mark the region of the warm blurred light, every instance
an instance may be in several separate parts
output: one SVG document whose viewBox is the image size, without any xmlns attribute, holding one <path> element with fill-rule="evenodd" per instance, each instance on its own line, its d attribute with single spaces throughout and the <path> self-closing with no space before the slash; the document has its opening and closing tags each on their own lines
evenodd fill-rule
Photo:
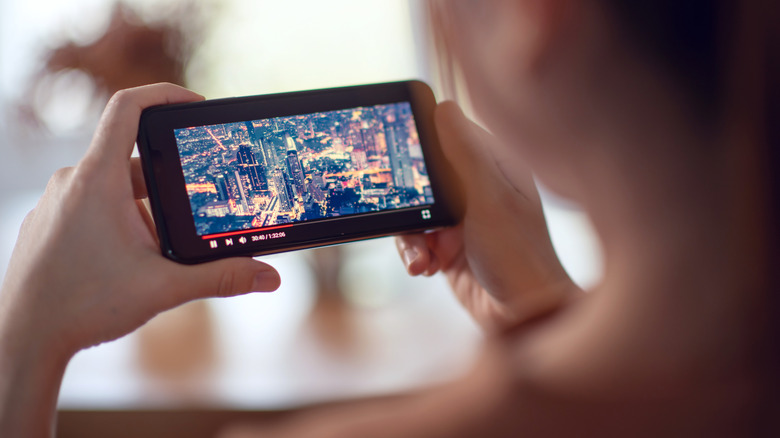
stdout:
<svg viewBox="0 0 780 438">
<path fill-rule="evenodd" d="M 215 13 L 213 28 L 191 63 L 187 79 L 191 86 L 210 97 L 266 93 L 403 79 L 418 76 L 415 55 L 415 48 L 408 2 L 395 0 L 296 0 L 274 1 L 233 0 L 224 3 Z"/>
<path fill-rule="evenodd" d="M 43 123 L 54 133 L 64 133 L 84 128 L 85 122 L 94 122 L 92 115 L 100 111 L 95 104 L 94 98 L 96 91 L 93 81 L 86 73 L 78 70 L 66 70 L 49 76 L 40 84 L 32 98 L 31 106 Z"/>
<path fill-rule="evenodd" d="M 114 2 L 103 0 L 72 0 L 65 2 L 53 0 L 32 0 L 26 1 L 0 0 L 0 99 L 8 101 L 19 98 L 30 75 L 38 69 L 45 50 L 62 40 L 72 40 L 78 43 L 88 43 L 99 37 L 106 29 Z"/>
<path fill-rule="evenodd" d="M 58 99 L 50 103 L 39 96 L 38 102 L 24 102 L 35 99 L 23 94 L 34 74 L 40 72 L 47 52 L 67 44 L 71 47 L 86 47 L 103 37 L 117 3 L 124 3 L 147 26 L 198 9 L 197 18 L 205 21 L 204 32 L 188 35 L 190 42 L 196 45 L 195 56 L 187 62 L 186 85 L 210 97 L 256 94 L 396 80 L 419 77 L 410 5 L 408 1 L 388 0 L 333 0 L 325 2 L 317 0 L 235 0 L 191 2 L 187 0 L 140 0 L 120 2 L 109 0 L 76 0 L 65 2 L 50 0 L 32 0 L 24 2 L 0 1 L 0 101 L 31 107 L 56 134 L 62 128 L 78 127 L 79 123 L 73 120 L 80 111 L 62 111 Z M 79 82 L 73 90 L 56 86 L 75 77 L 67 73 L 62 79 L 59 74 L 42 87 L 57 94 L 70 96 L 83 90 L 87 99 L 96 97 Z M 106 78 L 98 77 L 101 88 L 106 86 Z M 114 59 L 105 59 L 110 65 L 118 62 Z M 102 57 L 112 56 L 116 48 Z M 87 117 L 84 122 L 95 122 Z"/>
</svg>

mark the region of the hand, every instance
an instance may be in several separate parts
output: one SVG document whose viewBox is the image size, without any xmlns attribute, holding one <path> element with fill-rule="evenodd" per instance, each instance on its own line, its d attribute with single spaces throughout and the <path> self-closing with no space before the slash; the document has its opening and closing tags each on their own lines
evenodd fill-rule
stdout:
<svg viewBox="0 0 780 438">
<path fill-rule="evenodd" d="M 197 94 L 171 85 L 161 84 L 120 92 L 109 102 L 89 150 L 77 167 L 59 171 L 52 179 L 38 205 L 25 220 L 9 268 L 4 289 L 6 305 L 25 310 L 30 327 L 46 339 L 54 339 L 66 350 L 73 351 L 119 337 L 137 328 L 158 313 L 194 299 L 212 296 L 226 296 L 253 291 L 269 291 L 279 287 L 279 277 L 271 267 L 248 258 L 234 259 L 196 266 L 187 266 L 172 262 L 161 256 L 147 211 L 136 199 L 146 195 L 137 167 L 130 160 L 141 110 L 151 105 L 202 100 Z"/>
<path fill-rule="evenodd" d="M 119 92 L 109 101 L 87 154 L 75 168 L 63 169 L 51 179 L 40 202 L 24 221 L 0 295 L 0 435 L 29 436 L 39 434 L 49 415 L 35 410 L 53 409 L 62 371 L 69 358 L 78 350 L 120 337 L 134 330 L 159 313 L 194 299 L 216 296 L 229 296 L 254 291 L 272 291 L 279 286 L 280 278 L 272 267 L 249 258 L 228 259 L 196 266 L 181 265 L 163 257 L 153 231 L 151 219 L 140 200 L 146 193 L 138 165 L 130 160 L 141 110 L 152 105 L 201 100 L 202 96 L 169 84 L 159 84 Z M 17 373 L 32 381 L 27 383 L 14 379 Z M 23 401 L 30 401 L 26 412 Z M 8 409 L 20 410 L 15 416 Z"/>
<path fill-rule="evenodd" d="M 435 118 L 436 126 L 444 152 L 461 180 L 466 203 L 466 211 L 462 222 L 456 227 L 426 234 L 405 235 L 396 239 L 398 249 L 409 273 L 413 275 L 444 273 L 458 298 L 480 324 L 488 330 L 501 330 L 554 309 L 577 290 L 558 260 L 550 240 L 539 197 L 530 173 L 512 176 L 511 182 L 490 151 L 498 140 L 469 120 L 453 102 L 444 102 L 436 109 Z"/>
</svg>

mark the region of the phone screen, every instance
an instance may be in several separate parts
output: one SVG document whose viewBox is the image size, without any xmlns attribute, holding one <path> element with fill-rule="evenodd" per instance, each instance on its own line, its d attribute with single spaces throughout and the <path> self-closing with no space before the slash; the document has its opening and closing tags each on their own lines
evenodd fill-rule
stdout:
<svg viewBox="0 0 780 438">
<path fill-rule="evenodd" d="M 174 131 L 196 233 L 214 247 L 232 241 L 224 239 L 235 235 L 237 239 L 260 228 L 266 231 L 279 230 L 265 237 L 276 235 L 284 237 L 284 229 L 297 223 L 431 205 L 434 198 L 410 102 L 394 103 L 240 122 L 183 128 Z"/>
</svg>

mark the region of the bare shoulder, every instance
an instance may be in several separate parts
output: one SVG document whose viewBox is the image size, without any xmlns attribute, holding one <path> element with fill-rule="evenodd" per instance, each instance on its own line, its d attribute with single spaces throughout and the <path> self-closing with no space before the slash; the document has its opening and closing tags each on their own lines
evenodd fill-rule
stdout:
<svg viewBox="0 0 780 438">
<path fill-rule="evenodd" d="M 763 363 L 761 356 L 752 356 L 750 350 L 732 345 L 745 345 L 749 339 L 709 341 L 719 331 L 698 331 L 695 324 L 659 319 L 653 314 L 646 320 L 630 312 L 612 312 L 609 305 L 600 302 L 598 307 L 575 309 L 530 329 L 521 329 L 493 343 L 473 373 L 495 373 L 492 378 L 471 376 L 468 385 L 483 386 L 499 406 L 494 407 L 492 422 L 501 422 L 509 435 L 554 437 L 559 436 L 774 436 L 780 425 L 777 380 Z"/>
</svg>

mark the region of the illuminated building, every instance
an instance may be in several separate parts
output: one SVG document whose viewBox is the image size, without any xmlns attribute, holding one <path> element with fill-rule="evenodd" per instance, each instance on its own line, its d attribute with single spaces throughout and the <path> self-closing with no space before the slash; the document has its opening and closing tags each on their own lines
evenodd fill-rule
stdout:
<svg viewBox="0 0 780 438">
<path fill-rule="evenodd" d="M 401 188 L 405 187 L 404 170 L 402 160 L 402 155 L 399 150 L 399 141 L 403 138 L 400 129 L 397 125 L 391 125 L 386 128 L 387 151 L 389 156 L 393 179 L 394 187 Z"/>
<path fill-rule="evenodd" d="M 198 214 L 204 215 L 208 217 L 226 217 L 230 212 L 229 202 L 225 201 L 216 201 L 214 202 L 209 202 L 204 205 L 198 210 Z"/>
<path fill-rule="evenodd" d="M 366 174 L 364 174 L 361 183 L 364 190 L 367 189 L 372 189 L 373 187 L 373 182 L 372 184 L 370 175 Z"/>
<path fill-rule="evenodd" d="M 306 190 L 312 197 L 315 202 L 324 202 L 326 195 L 324 191 L 323 193 L 322 187 L 324 186 L 324 182 L 320 174 L 316 174 L 314 177 L 306 179 Z"/>
<path fill-rule="evenodd" d="M 241 213 L 247 213 L 249 209 L 247 201 L 245 192 L 241 181 L 241 177 L 238 170 L 234 170 L 235 175 L 237 188 L 239 192 L 241 200 L 241 209 L 242 207 Z"/>
<path fill-rule="evenodd" d="M 419 146 L 419 138 L 409 104 L 388 104 L 370 108 L 358 108 L 311 115 L 301 115 L 182 129 L 175 132 L 187 189 L 198 233 L 212 233 L 372 211 L 377 211 L 433 203 L 433 195 Z"/>
<path fill-rule="evenodd" d="M 217 175 L 214 179 L 214 183 L 217 193 L 218 199 L 221 201 L 225 201 L 229 199 L 228 186 L 224 175 Z"/>
<path fill-rule="evenodd" d="M 292 149 L 297 151 L 297 150 L 294 139 L 291 137 L 289 133 L 285 133 L 285 144 L 288 151 Z"/>
<path fill-rule="evenodd" d="M 303 200 L 304 188 L 304 180 L 305 178 L 301 163 L 298 157 L 297 150 L 294 143 L 288 135 L 287 138 L 287 143 L 288 147 L 287 152 L 287 163 L 289 171 L 295 191 L 296 197 Z"/>
<path fill-rule="evenodd" d="M 379 154 L 377 147 L 376 136 L 375 136 L 373 128 L 362 128 L 361 133 L 362 140 L 364 147 L 364 149 L 368 157 L 375 156 Z"/>
<path fill-rule="evenodd" d="M 249 177 L 252 188 L 258 191 L 267 190 L 268 188 L 267 181 L 261 166 L 257 161 L 255 156 L 250 147 L 243 143 L 239 148 L 237 155 L 239 166 L 241 166 Z"/>
<path fill-rule="evenodd" d="M 250 140 L 254 145 L 260 152 L 261 162 L 257 163 L 265 167 L 269 165 L 264 149 L 264 146 L 259 132 L 255 131 L 254 127 L 252 122 L 247 121 L 245 124 Z"/>
<path fill-rule="evenodd" d="M 273 178 L 277 199 L 278 197 L 279 206 L 280 210 L 285 211 L 292 211 L 293 207 L 292 201 L 288 195 L 287 189 L 287 185 L 285 179 L 284 173 L 280 170 L 276 170 L 273 174 Z"/>
<path fill-rule="evenodd" d="M 304 203 L 305 219 L 310 220 L 321 218 L 323 217 L 322 206 L 309 194 L 307 194 Z"/>
</svg>

